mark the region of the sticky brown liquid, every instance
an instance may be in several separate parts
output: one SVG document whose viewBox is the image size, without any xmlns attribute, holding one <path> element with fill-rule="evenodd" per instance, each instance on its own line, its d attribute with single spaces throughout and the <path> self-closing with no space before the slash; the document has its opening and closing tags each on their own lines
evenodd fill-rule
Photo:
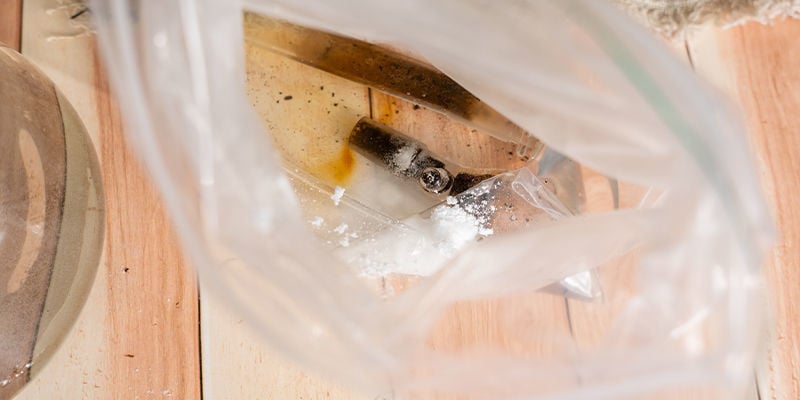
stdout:
<svg viewBox="0 0 800 400">
<path fill-rule="evenodd" d="M 273 144 L 287 164 L 299 168 L 329 185 L 347 187 L 359 167 L 359 160 L 348 145 L 348 137 L 352 128 L 361 117 L 369 114 L 369 101 L 367 90 L 364 86 L 334 76 L 265 50 L 259 46 L 245 42 L 247 94 L 270 134 Z"/>
<path fill-rule="evenodd" d="M 339 186 L 346 187 L 353 175 L 357 163 L 352 150 L 347 146 L 343 146 L 339 154 L 336 158 L 311 169 L 311 173 L 321 178 L 328 183 Z"/>
</svg>

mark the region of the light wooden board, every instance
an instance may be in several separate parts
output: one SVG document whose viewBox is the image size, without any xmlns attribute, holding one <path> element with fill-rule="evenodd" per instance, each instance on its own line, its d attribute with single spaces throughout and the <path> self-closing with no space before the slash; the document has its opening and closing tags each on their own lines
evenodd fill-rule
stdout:
<svg viewBox="0 0 800 400">
<path fill-rule="evenodd" d="M 106 195 L 106 246 L 94 287 L 73 331 L 47 366 L 35 366 L 33 381 L 24 389 L 19 399 L 105 399 L 168 398 L 195 399 L 200 397 L 200 380 L 197 293 L 193 274 L 185 267 L 174 235 L 158 198 L 148 179 L 124 143 L 119 113 L 96 55 L 94 38 L 68 21 L 70 9 L 60 8 L 61 2 L 54 0 L 31 0 L 25 2 L 24 12 L 23 53 L 42 68 L 65 94 L 83 120 L 98 149 Z"/>
<path fill-rule="evenodd" d="M 773 318 L 766 358 L 759 372 L 759 388 L 763 399 L 800 399 L 800 316 L 797 312 L 797 305 L 800 300 L 800 211 L 796 196 L 800 189 L 800 20 L 786 20 L 767 26 L 753 23 L 722 31 L 710 31 L 692 38 L 689 45 L 696 70 L 733 99 L 741 109 L 750 132 L 759 173 L 777 225 L 779 236 L 775 247 L 768 255 L 768 262 L 764 269 L 767 280 L 768 305 L 763 306 L 764 312 Z"/>
<path fill-rule="evenodd" d="M 2 0 L 0 3 L 0 42 L 6 46 L 19 51 L 20 47 L 21 29 L 21 24 L 22 0 Z"/>
<path fill-rule="evenodd" d="M 216 293 L 206 290 L 201 293 L 203 384 L 203 398 L 208 399 L 230 400 L 249 399 L 255 400 L 292 399 L 369 400 L 382 400 L 378 393 L 368 395 L 360 394 L 306 370 L 281 357 L 264 342 L 263 338 L 249 328 L 234 310 L 229 309 L 227 302 Z"/>
</svg>

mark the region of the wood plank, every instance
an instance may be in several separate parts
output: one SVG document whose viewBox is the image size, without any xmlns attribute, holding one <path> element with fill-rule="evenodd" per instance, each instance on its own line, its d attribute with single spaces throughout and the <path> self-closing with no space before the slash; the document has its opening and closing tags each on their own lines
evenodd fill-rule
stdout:
<svg viewBox="0 0 800 400">
<path fill-rule="evenodd" d="M 795 311 L 800 298 L 800 212 L 797 207 L 796 194 L 800 189 L 800 66 L 800 20 L 784 20 L 769 26 L 751 23 L 726 30 L 714 30 L 692 38 L 689 46 L 696 69 L 735 101 L 741 108 L 751 134 L 751 140 L 759 173 L 779 231 L 778 241 L 770 253 L 764 270 L 767 282 L 768 302 L 771 308 L 772 320 L 766 357 L 759 371 L 759 388 L 763 399 L 800 399 L 800 379 L 796 376 L 800 370 L 800 315 Z"/>
<path fill-rule="evenodd" d="M 118 108 L 109 92 L 108 83 L 97 58 L 94 38 L 69 22 L 69 10 L 61 8 L 58 0 L 27 0 L 24 9 L 23 53 L 37 64 L 51 77 L 77 110 L 99 150 L 106 194 L 106 244 L 101 266 L 88 302 L 72 332 L 47 366 L 39 366 L 32 381 L 19 397 L 23 399 L 54 398 L 142 398 L 169 397 L 195 399 L 200 397 L 200 381 L 197 294 L 194 276 L 184 265 L 175 236 L 153 187 L 124 142 Z"/>
<path fill-rule="evenodd" d="M 2 0 L 0 3 L 0 44 L 1 44 L 19 51 L 21 46 L 21 33 L 22 11 L 22 0 Z"/>
<path fill-rule="evenodd" d="M 147 174 L 143 171 L 125 143 L 119 112 L 102 73 L 97 73 L 97 112 L 100 116 L 101 150 L 107 204 L 106 247 L 105 267 L 107 271 L 108 316 L 106 329 L 108 341 L 112 384 L 117 398 L 131 398 L 154 393 L 184 399 L 200 398 L 200 379 L 197 287 L 193 272 L 185 264 L 174 232 L 161 202 Z"/>
<path fill-rule="evenodd" d="M 254 400 L 295 399 L 368 400 L 380 399 L 379 397 L 362 395 L 315 374 L 281 357 L 267 344 L 262 336 L 250 329 L 236 311 L 231 309 L 221 294 L 201 289 L 203 397 L 209 399 L 250 399 Z"/>
</svg>

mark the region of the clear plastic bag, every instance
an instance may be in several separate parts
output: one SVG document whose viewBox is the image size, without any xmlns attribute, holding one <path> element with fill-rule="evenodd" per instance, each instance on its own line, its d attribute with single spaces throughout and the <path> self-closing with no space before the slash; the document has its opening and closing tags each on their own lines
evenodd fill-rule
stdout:
<svg viewBox="0 0 800 400">
<path fill-rule="evenodd" d="M 691 71 L 653 38 L 606 3 L 593 1 L 438 1 L 206 0 L 173 2 L 120 0 L 94 3 L 101 46 L 129 127 L 128 136 L 162 191 L 186 251 L 206 284 L 222 294 L 283 355 L 370 393 L 391 391 L 404 398 L 429 398 L 436 392 L 475 398 L 626 398 L 699 389 L 721 398 L 732 398 L 746 388 L 759 342 L 760 262 L 773 232 L 741 126 L 717 97 L 702 89 Z M 515 200 L 538 207 L 548 219 L 468 245 L 443 260 L 442 270 L 389 297 L 377 295 L 345 262 L 347 258 L 313 237 L 297 187 L 311 188 L 326 196 L 332 190 L 300 175 L 287 175 L 244 91 L 243 9 L 397 48 L 419 55 L 559 153 L 577 162 L 607 185 L 607 177 L 637 190 L 613 195 L 629 206 L 582 210 L 577 216 L 561 211 L 542 179 L 526 167 L 494 178 Z M 526 293 L 598 266 L 605 298 L 585 307 L 599 322 L 563 332 L 550 321 L 530 321 L 531 315 L 500 307 L 499 329 L 512 336 L 504 346 L 437 346 L 430 335 L 439 320 L 458 302 L 506 298 L 524 305 Z M 411 225 L 368 217 L 385 228 L 401 230 Z M 547 352 L 536 351 L 543 339 L 551 344 Z"/>
</svg>

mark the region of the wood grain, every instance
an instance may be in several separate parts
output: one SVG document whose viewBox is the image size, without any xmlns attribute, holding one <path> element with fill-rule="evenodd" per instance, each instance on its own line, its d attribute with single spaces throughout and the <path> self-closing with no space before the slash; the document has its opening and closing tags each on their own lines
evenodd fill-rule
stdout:
<svg viewBox="0 0 800 400">
<path fill-rule="evenodd" d="M 797 312 L 797 305 L 800 299 L 800 210 L 797 205 L 797 194 L 800 190 L 800 45 L 800 20 L 786 20 L 767 26 L 753 23 L 721 31 L 712 31 L 691 40 L 690 48 L 696 69 L 738 103 L 751 133 L 751 142 L 756 155 L 757 167 L 779 231 L 778 241 L 768 256 L 768 261 L 764 270 L 767 277 L 768 301 L 773 313 L 772 324 L 766 359 L 759 373 L 759 387 L 762 399 L 800 399 L 800 316 Z"/>
<path fill-rule="evenodd" d="M 9 47 L 19 51 L 21 46 L 21 33 L 22 11 L 22 0 L 0 0 L 0 43 L 4 44 Z"/>
<path fill-rule="evenodd" d="M 154 187 L 131 153 L 124 140 L 119 110 L 109 91 L 108 85 L 103 74 L 96 73 L 96 105 L 102 134 L 100 148 L 107 203 L 105 266 L 107 270 L 107 328 L 112 387 L 116 388 L 115 397 L 127 399 L 154 393 L 184 399 L 194 399 L 200 397 L 199 330 L 197 292 L 194 274 L 185 264 L 175 235 Z M 98 63 L 95 71 L 103 71 Z"/>
<path fill-rule="evenodd" d="M 23 53 L 41 67 L 72 102 L 98 148 L 106 193 L 106 246 L 95 286 L 75 328 L 47 367 L 42 368 L 19 397 L 25 399 L 54 398 L 71 399 L 200 398 L 199 325 L 197 293 L 194 275 L 185 265 L 168 219 L 149 179 L 125 144 L 118 108 L 109 92 L 108 82 L 96 56 L 95 39 L 68 21 L 68 10 L 59 8 L 60 2 L 53 0 L 30 0 L 25 3 L 24 14 Z"/>
<path fill-rule="evenodd" d="M 360 394 L 296 365 L 289 360 L 282 358 L 265 342 L 263 337 L 251 330 L 236 311 L 229 308 L 229 304 L 219 294 L 203 289 L 201 298 L 203 374 L 203 398 L 208 399 L 230 400 L 249 399 L 255 400 L 300 399 L 361 400 L 381 400 L 376 394 L 368 395 Z"/>
</svg>

